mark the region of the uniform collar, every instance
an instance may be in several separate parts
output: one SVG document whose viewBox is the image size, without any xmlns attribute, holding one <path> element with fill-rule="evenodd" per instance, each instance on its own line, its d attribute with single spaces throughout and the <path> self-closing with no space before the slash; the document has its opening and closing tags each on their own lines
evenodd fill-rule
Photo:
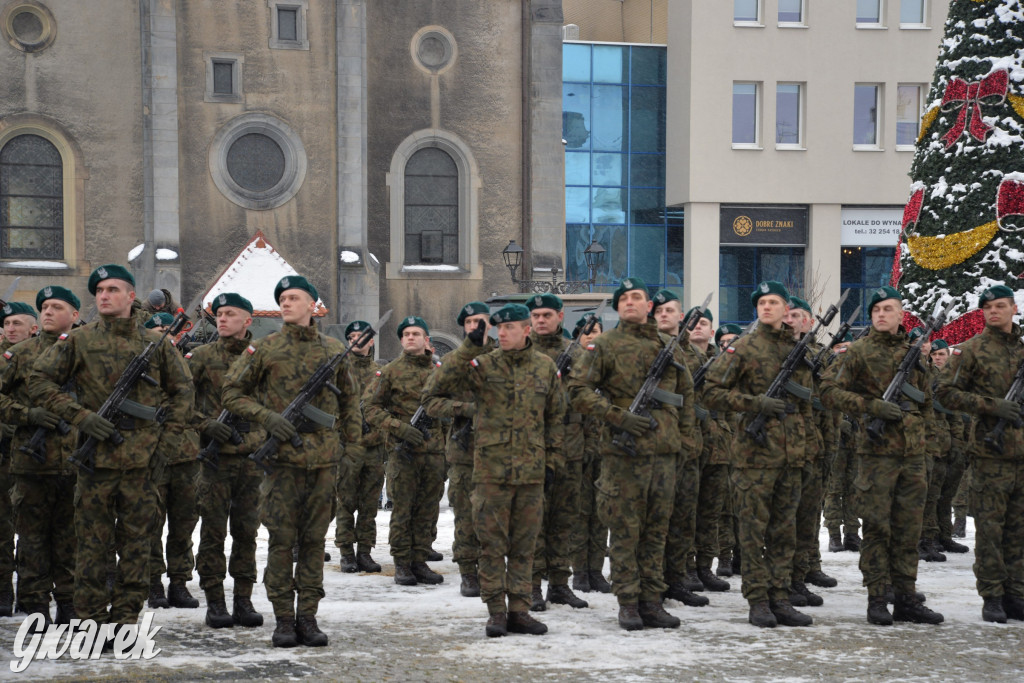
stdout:
<svg viewBox="0 0 1024 683">
<path fill-rule="evenodd" d="M 102 314 L 98 323 L 100 328 L 107 332 L 120 336 L 130 336 L 139 329 L 138 321 L 133 317 L 126 318 Z"/>
<path fill-rule="evenodd" d="M 532 330 L 529 336 L 530 340 L 540 348 L 562 348 L 564 338 L 561 325 L 555 333 L 543 335 L 540 335 Z"/>
<path fill-rule="evenodd" d="M 216 341 L 220 342 L 229 353 L 239 353 L 243 350 L 248 347 L 252 340 L 252 336 L 251 331 L 246 330 L 244 338 L 225 338 L 221 337 Z"/>
<path fill-rule="evenodd" d="M 43 331 L 45 330 L 40 329 L 38 336 L 44 345 L 51 345 L 56 342 L 60 335 L 54 333 Z"/>
<path fill-rule="evenodd" d="M 285 323 L 282 327 L 282 333 L 292 339 L 303 341 L 311 341 L 317 339 L 319 335 L 318 327 L 315 322 L 308 326 L 302 326 L 291 323 Z"/>
<path fill-rule="evenodd" d="M 872 326 L 869 330 L 868 337 L 876 342 L 893 346 L 897 346 L 906 341 L 907 335 L 904 328 L 901 324 L 895 333 L 881 332 Z"/>
<path fill-rule="evenodd" d="M 794 342 L 794 329 L 786 323 L 782 323 L 779 329 L 775 329 L 768 325 L 758 324 L 752 334 L 760 335 L 766 338 Z"/>
<path fill-rule="evenodd" d="M 533 350 L 533 345 L 532 335 L 526 339 L 525 348 L 506 351 L 504 350 L 501 351 L 502 355 L 510 361 L 517 364 L 522 362 L 530 356 Z"/>
<path fill-rule="evenodd" d="M 428 353 L 416 354 L 411 354 L 403 350 L 401 358 L 406 362 L 410 363 L 416 366 L 430 366 L 433 362 L 432 355 Z"/>
<path fill-rule="evenodd" d="M 350 356 L 353 360 L 352 361 L 353 365 L 357 367 L 363 367 L 372 365 L 374 361 L 373 355 L 371 354 L 364 356 L 353 353 L 351 353 Z"/>
<path fill-rule="evenodd" d="M 1009 333 L 1005 333 L 993 327 L 985 326 L 982 333 L 996 338 L 1007 344 L 1015 344 L 1020 342 L 1022 334 L 1022 328 L 1014 322 Z"/>
<path fill-rule="evenodd" d="M 617 329 L 629 335 L 647 339 L 658 340 L 660 332 L 659 332 L 655 323 L 650 319 L 646 322 L 638 324 L 626 321 L 620 319 Z"/>
</svg>

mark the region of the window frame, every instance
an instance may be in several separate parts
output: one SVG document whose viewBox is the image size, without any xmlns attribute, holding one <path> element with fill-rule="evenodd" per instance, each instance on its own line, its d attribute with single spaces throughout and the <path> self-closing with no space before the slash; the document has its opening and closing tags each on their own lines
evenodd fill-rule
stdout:
<svg viewBox="0 0 1024 683">
<path fill-rule="evenodd" d="M 854 151 L 884 151 L 883 143 L 884 121 L 883 110 L 882 105 L 884 101 L 884 83 L 855 82 L 854 87 L 855 91 L 853 100 L 854 138 L 852 146 Z M 856 88 L 860 86 L 870 86 L 875 88 L 875 142 L 873 143 L 858 143 L 855 141 L 856 137 Z"/>
<path fill-rule="evenodd" d="M 925 30 L 930 29 L 930 6 L 928 0 L 913 0 L 920 4 L 921 12 L 921 22 L 902 22 L 902 14 L 903 4 L 909 0 L 900 0 L 900 4 L 901 18 L 899 24 L 900 30 Z"/>
<path fill-rule="evenodd" d="M 896 151 L 915 151 L 917 140 L 920 135 L 921 127 L 921 121 L 924 111 L 924 99 L 926 93 L 924 84 L 918 83 L 897 83 L 897 94 L 895 118 L 897 129 L 896 128 L 895 147 Z M 899 92 L 901 88 L 912 88 L 916 88 L 918 95 L 918 109 L 915 120 L 916 126 L 916 133 L 914 137 L 914 141 L 908 144 L 901 144 L 899 140 L 899 134 L 898 127 L 900 123 L 899 114 Z"/>
<path fill-rule="evenodd" d="M 736 95 L 735 88 L 738 85 L 753 85 L 755 102 L 754 111 L 754 143 L 735 142 L 733 138 L 733 133 L 730 129 L 730 136 L 732 149 L 737 150 L 762 150 L 762 138 L 761 122 L 763 115 L 763 83 L 758 81 L 733 81 L 732 98 L 732 102 L 733 116 L 735 111 L 735 99 Z M 730 118 L 730 126 L 732 123 L 732 118 Z"/>
<path fill-rule="evenodd" d="M 865 22 L 857 21 L 856 12 L 856 4 L 854 5 L 855 17 L 855 25 L 857 29 L 865 29 L 870 30 L 883 29 L 887 28 L 885 23 L 886 13 L 886 0 L 874 0 L 877 2 L 878 12 L 878 20 L 874 22 Z"/>
<path fill-rule="evenodd" d="M 242 76 L 244 61 L 244 55 L 237 53 L 204 51 L 203 55 L 205 64 L 206 74 L 204 102 L 217 103 L 240 103 L 244 101 L 244 95 L 242 87 Z M 214 91 L 214 64 L 224 64 L 229 62 L 232 66 L 232 93 L 219 93 Z"/>
<path fill-rule="evenodd" d="M 765 26 L 764 21 L 764 0 L 755 0 L 756 4 L 756 11 L 757 17 L 754 21 L 748 20 L 737 20 L 736 15 L 735 0 L 733 0 L 733 27 L 751 27 L 762 28 Z"/>
<path fill-rule="evenodd" d="M 795 22 L 779 20 L 777 10 L 777 24 L 779 28 L 808 28 L 807 17 L 808 4 L 806 0 L 800 0 L 800 20 Z"/>
<path fill-rule="evenodd" d="M 776 83 L 776 137 L 775 148 L 778 150 L 797 150 L 801 151 L 806 150 L 805 136 L 806 118 L 806 82 L 791 82 L 783 81 Z M 779 107 L 778 102 L 779 86 L 798 86 L 797 117 L 797 143 L 782 143 L 778 142 L 778 119 Z"/>
<path fill-rule="evenodd" d="M 270 29 L 269 46 L 272 49 L 309 50 L 308 30 L 307 21 L 309 0 L 267 0 L 270 11 L 269 16 Z M 279 37 L 279 10 L 296 10 L 296 40 L 284 40 Z"/>
</svg>

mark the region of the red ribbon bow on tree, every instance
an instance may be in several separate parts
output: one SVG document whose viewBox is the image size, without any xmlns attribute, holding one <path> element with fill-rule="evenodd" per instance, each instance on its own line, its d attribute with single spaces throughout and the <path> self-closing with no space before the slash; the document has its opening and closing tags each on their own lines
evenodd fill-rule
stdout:
<svg viewBox="0 0 1024 683">
<path fill-rule="evenodd" d="M 981 104 L 992 105 L 1002 104 L 1006 99 L 1008 84 L 1008 71 L 1000 70 L 991 73 L 979 81 L 969 84 L 960 78 L 954 77 L 947 83 L 940 109 L 944 112 L 950 112 L 959 109 L 959 115 L 953 126 L 943 137 L 946 142 L 946 149 L 952 146 L 967 129 L 974 138 L 982 143 L 993 128 L 982 120 Z"/>
<path fill-rule="evenodd" d="M 1017 231 L 1022 228 L 1004 226 L 1003 219 L 1009 216 L 1019 216 L 1024 215 L 1024 182 L 1012 179 L 1005 179 L 1000 183 L 997 193 L 996 212 L 1000 228 L 1010 231 Z"/>
</svg>

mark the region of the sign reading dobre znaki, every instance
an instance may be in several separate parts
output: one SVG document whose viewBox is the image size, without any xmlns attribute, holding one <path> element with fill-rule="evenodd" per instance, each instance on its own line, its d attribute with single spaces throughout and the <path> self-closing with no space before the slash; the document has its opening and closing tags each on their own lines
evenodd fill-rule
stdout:
<svg viewBox="0 0 1024 683">
<path fill-rule="evenodd" d="M 806 207 L 794 207 L 746 206 L 740 207 L 722 206 L 720 210 L 720 243 L 724 245 L 778 245 L 801 246 L 806 245 L 808 230 L 808 211 Z"/>
</svg>

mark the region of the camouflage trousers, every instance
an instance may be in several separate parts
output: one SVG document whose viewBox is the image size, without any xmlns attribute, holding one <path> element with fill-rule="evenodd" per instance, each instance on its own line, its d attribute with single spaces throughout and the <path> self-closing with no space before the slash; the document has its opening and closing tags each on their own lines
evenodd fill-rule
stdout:
<svg viewBox="0 0 1024 683">
<path fill-rule="evenodd" d="M 788 599 L 796 541 L 795 522 L 802 480 L 802 469 L 793 467 L 779 468 L 732 468 L 735 513 L 739 521 L 738 540 L 742 561 L 742 595 L 751 604 L 776 599 Z"/>
<path fill-rule="evenodd" d="M 265 475 L 260 485 L 260 518 L 269 535 L 267 564 L 264 573 L 264 583 L 268 599 L 273 606 L 275 617 L 316 616 L 319 601 L 325 596 L 323 587 L 324 541 L 330 523 L 335 513 L 337 469 L 335 465 L 316 469 L 305 469 L 277 464 L 271 473 Z M 292 549 L 298 543 L 298 559 L 293 568 Z"/>
<path fill-rule="evenodd" d="M 928 485 L 922 525 L 922 538 L 937 539 L 939 535 L 938 516 L 938 503 L 947 473 L 947 458 L 934 458 L 929 474 Z"/>
<path fill-rule="evenodd" d="M 10 591 L 15 569 L 15 509 L 12 503 L 11 497 L 14 484 L 14 477 L 10 472 L 10 462 L 0 465 L 0 592 Z"/>
<path fill-rule="evenodd" d="M 966 463 L 965 468 L 958 487 L 952 501 L 953 510 L 955 515 L 962 516 L 973 515 L 973 511 L 968 511 L 969 499 L 969 493 L 973 469 L 972 460 Z"/>
<path fill-rule="evenodd" d="M 537 537 L 537 545 L 535 549 L 532 583 L 538 586 L 546 576 L 552 585 L 566 585 L 571 572 L 571 559 L 576 548 L 572 542 L 579 539 L 580 507 L 580 483 L 582 479 L 583 460 L 570 460 L 555 471 L 553 484 L 545 495 L 542 525 Z"/>
<path fill-rule="evenodd" d="M 808 572 L 821 569 L 819 538 L 823 492 L 823 472 L 821 457 L 817 461 L 806 463 L 801 470 L 801 487 L 799 503 L 796 514 L 796 551 L 794 555 L 792 577 L 794 581 L 803 582 Z"/>
<path fill-rule="evenodd" d="M 687 571 L 687 563 L 694 551 L 700 476 L 700 458 L 689 452 L 678 454 L 675 460 L 675 483 L 671 516 L 666 535 L 664 563 L 664 578 L 667 583 L 675 583 L 683 580 Z"/>
<path fill-rule="evenodd" d="M 473 518 L 472 494 L 475 487 L 472 482 L 473 464 L 450 463 L 448 471 L 448 499 L 454 513 L 453 561 L 458 565 L 460 574 L 477 574 L 481 548 Z"/>
<path fill-rule="evenodd" d="M 841 444 L 832 460 L 827 479 L 824 506 L 824 515 L 825 525 L 831 535 L 838 535 L 842 532 L 849 534 L 857 534 L 860 529 L 860 521 L 854 505 L 854 484 L 857 474 L 859 458 L 853 450 L 852 445 Z"/>
<path fill-rule="evenodd" d="M 74 498 L 75 476 L 16 474 L 12 497 L 18 536 L 18 600 L 25 604 L 49 604 L 51 593 L 57 603 L 73 602 L 76 542 L 74 520 Z"/>
<path fill-rule="evenodd" d="M 531 603 L 531 580 L 536 539 L 542 523 L 544 497 L 542 484 L 513 485 L 475 484 L 472 495 L 473 520 L 480 543 L 479 578 L 482 601 L 487 605 L 489 614 L 498 614 L 506 612 L 527 612 Z"/>
<path fill-rule="evenodd" d="M 149 555 L 152 544 L 152 530 L 158 504 L 156 489 L 150 467 L 123 470 L 97 468 L 93 474 L 79 473 L 74 494 L 76 535 L 77 539 L 74 604 L 80 619 L 93 619 L 98 623 L 135 623 L 148 593 L 149 579 Z M 107 571 L 116 558 L 116 578 L 112 595 L 106 589 Z"/>
<path fill-rule="evenodd" d="M 607 452 L 603 457 L 601 475 L 597 483 L 597 506 L 599 515 L 610 531 L 611 578 L 614 592 L 620 605 L 660 600 L 667 587 L 664 578 L 665 543 L 675 495 L 677 458 L 670 455 L 646 455 L 628 456 Z"/>
<path fill-rule="evenodd" d="M 196 483 L 200 465 L 198 460 L 165 465 L 163 475 L 157 483 L 158 508 L 153 526 L 149 571 L 152 579 L 158 580 L 166 572 L 172 582 L 186 582 L 191 580 L 195 562 L 193 552 L 193 535 L 199 516 L 196 500 Z M 163 531 L 165 518 L 167 523 L 166 565 L 164 559 Z"/>
<path fill-rule="evenodd" d="M 411 461 L 393 453 L 387 465 L 387 478 L 391 483 L 392 509 L 389 528 L 389 540 L 392 556 L 396 565 L 408 565 L 412 563 L 425 561 L 433 540 L 439 513 L 439 503 L 444 493 L 445 459 L 442 453 L 418 454 L 413 454 Z"/>
<path fill-rule="evenodd" d="M 728 465 L 704 463 L 701 468 L 697 507 L 694 552 L 687 561 L 687 569 L 710 568 L 719 551 L 719 526 L 722 522 L 722 514 L 728 489 L 727 479 L 729 475 Z"/>
<path fill-rule="evenodd" d="M 601 521 L 596 510 L 596 482 L 599 477 L 601 459 L 597 457 L 584 459 L 580 487 L 580 516 L 578 528 L 581 539 L 575 546 L 576 550 L 572 562 L 574 572 L 603 571 L 607 551 L 608 529 Z"/>
<path fill-rule="evenodd" d="M 257 577 L 256 554 L 256 538 L 259 526 L 259 488 L 263 477 L 259 466 L 244 455 L 221 455 L 217 471 L 202 464 L 198 481 L 198 505 L 201 518 L 199 546 L 195 564 L 200 578 L 200 587 L 213 599 L 224 599 L 223 583 L 228 572 L 234 580 L 234 595 L 238 597 L 250 597 Z M 231 541 L 230 559 L 225 559 L 224 546 L 230 528 Z"/>
<path fill-rule="evenodd" d="M 1024 460 L 1018 459 L 1013 461 L 988 458 L 975 458 L 972 463 L 973 472 L 970 487 L 970 507 L 974 516 L 976 533 L 974 570 L 978 592 L 983 597 L 997 597 L 1005 594 L 1024 599 Z"/>
<path fill-rule="evenodd" d="M 720 566 L 731 564 L 738 537 L 738 524 L 734 509 L 735 505 L 735 495 L 732 482 L 732 467 L 727 465 L 725 485 L 726 491 L 724 507 L 720 521 L 718 539 L 719 550 L 718 557 Z"/>
<path fill-rule="evenodd" d="M 925 454 L 909 454 L 904 457 L 865 455 L 860 457 L 860 468 L 855 484 L 857 495 L 857 508 L 863 515 L 863 537 L 859 565 L 869 596 L 883 596 L 887 584 L 891 583 L 898 594 L 914 593 L 919 559 L 917 547 L 920 537 L 927 487 Z"/>
<path fill-rule="evenodd" d="M 952 540 L 952 531 L 951 516 L 953 500 L 963 477 L 966 465 L 966 458 L 963 451 L 952 451 L 946 460 L 947 466 L 946 473 L 936 506 L 936 511 L 938 531 L 938 539 L 947 541 Z"/>
<path fill-rule="evenodd" d="M 338 469 L 336 526 L 335 545 L 344 550 L 350 550 L 357 543 L 359 552 L 369 552 L 376 544 L 377 531 L 376 522 L 379 501 L 384 480 L 383 446 L 366 447 L 351 445 L 346 447 L 341 463 Z"/>
</svg>

